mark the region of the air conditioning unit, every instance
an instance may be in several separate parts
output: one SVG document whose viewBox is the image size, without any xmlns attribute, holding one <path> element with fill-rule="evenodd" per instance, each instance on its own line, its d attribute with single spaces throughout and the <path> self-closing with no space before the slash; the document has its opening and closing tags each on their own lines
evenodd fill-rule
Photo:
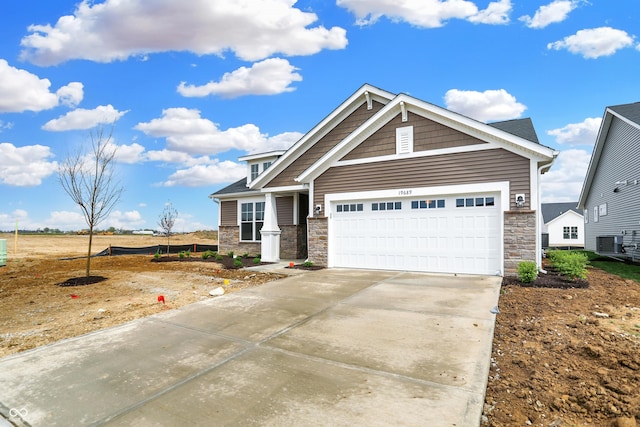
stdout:
<svg viewBox="0 0 640 427">
<path fill-rule="evenodd" d="M 623 246 L 623 235 L 615 235 L 611 236 L 596 236 L 596 253 L 615 254 L 621 254 L 625 252 Z"/>
</svg>

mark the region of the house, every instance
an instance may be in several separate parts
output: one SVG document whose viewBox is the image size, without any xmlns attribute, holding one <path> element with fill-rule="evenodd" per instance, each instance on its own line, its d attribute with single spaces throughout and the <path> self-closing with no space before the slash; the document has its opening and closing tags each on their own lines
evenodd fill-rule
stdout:
<svg viewBox="0 0 640 427">
<path fill-rule="evenodd" d="M 585 248 L 602 254 L 628 258 L 636 260 L 640 259 L 640 102 L 607 107 L 598 134 L 577 207 L 583 210 L 585 225 Z"/>
<path fill-rule="evenodd" d="M 541 225 L 539 187 L 539 176 L 549 169 L 557 153 L 539 143 L 530 118 L 486 124 L 404 94 L 395 94 L 364 84 L 285 152 L 245 156 L 248 177 L 209 195 L 219 206 L 219 245 L 221 251 L 260 253 L 264 261 L 305 258 L 319 266 L 495 275 L 514 273 L 521 260 L 541 260 Z"/>
<path fill-rule="evenodd" d="M 549 247 L 556 248 L 580 248 L 584 247 L 584 219 L 581 210 L 577 209 L 577 202 L 567 202 L 563 203 L 542 203 L 543 229 L 543 248 Z M 545 245 L 545 234 L 548 240 Z"/>
</svg>

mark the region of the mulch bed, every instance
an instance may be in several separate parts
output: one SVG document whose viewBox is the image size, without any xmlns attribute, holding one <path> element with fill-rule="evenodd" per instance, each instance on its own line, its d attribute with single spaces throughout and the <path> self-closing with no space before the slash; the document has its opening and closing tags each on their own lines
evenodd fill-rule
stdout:
<svg viewBox="0 0 640 427">
<path fill-rule="evenodd" d="M 524 283 L 518 280 L 518 276 L 505 276 L 502 281 L 503 286 L 511 285 L 515 286 L 541 288 L 556 288 L 560 289 L 579 288 L 585 289 L 589 287 L 589 283 L 587 280 L 581 279 L 572 280 L 566 276 L 562 275 L 549 266 L 545 266 L 547 273 L 539 273 L 538 278 L 534 281 L 530 283 Z"/>
<path fill-rule="evenodd" d="M 209 257 L 204 259 L 200 256 L 191 254 L 193 256 L 180 258 L 179 256 L 169 256 L 153 257 L 150 262 L 212 262 L 222 264 L 224 268 L 230 270 L 256 266 L 272 264 L 268 262 L 264 262 L 254 263 L 254 257 L 249 257 L 245 258 L 241 257 L 233 258 L 225 255 L 220 259 L 216 259 L 216 257 Z M 242 267 L 238 267 L 234 265 L 235 260 L 240 260 L 242 263 Z"/>
<path fill-rule="evenodd" d="M 80 277 L 70 278 L 63 282 L 55 284 L 58 286 L 64 287 L 83 286 L 98 283 L 107 280 L 107 278 L 102 276 L 84 276 Z"/>
</svg>

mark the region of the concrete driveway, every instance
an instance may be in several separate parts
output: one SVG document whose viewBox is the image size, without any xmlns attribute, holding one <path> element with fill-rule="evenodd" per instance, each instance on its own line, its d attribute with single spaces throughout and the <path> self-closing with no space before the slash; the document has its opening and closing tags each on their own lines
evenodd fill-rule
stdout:
<svg viewBox="0 0 640 427">
<path fill-rule="evenodd" d="M 111 328 L 0 359 L 0 414 L 15 425 L 47 426 L 102 425 L 142 426 L 253 425 L 292 426 L 315 425 L 348 426 L 358 425 L 479 426 L 489 368 L 495 317 L 490 310 L 498 304 L 500 277 L 437 275 L 402 272 L 331 269 L 305 273 Z"/>
</svg>

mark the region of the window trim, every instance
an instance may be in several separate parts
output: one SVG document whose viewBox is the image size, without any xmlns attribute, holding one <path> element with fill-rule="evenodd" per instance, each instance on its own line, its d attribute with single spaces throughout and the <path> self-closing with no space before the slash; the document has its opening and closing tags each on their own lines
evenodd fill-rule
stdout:
<svg viewBox="0 0 640 427">
<path fill-rule="evenodd" d="M 260 231 L 264 223 L 265 207 L 265 199 L 248 199 L 242 200 L 241 198 L 238 202 L 238 212 L 239 242 L 251 243 L 261 242 L 261 236 Z M 251 228 L 252 240 L 247 240 L 243 239 L 243 225 L 251 223 Z M 251 220 L 244 220 L 244 206 L 251 204 Z M 260 211 L 256 208 L 261 204 L 263 209 Z M 261 215 L 257 214 L 261 211 Z"/>
</svg>

